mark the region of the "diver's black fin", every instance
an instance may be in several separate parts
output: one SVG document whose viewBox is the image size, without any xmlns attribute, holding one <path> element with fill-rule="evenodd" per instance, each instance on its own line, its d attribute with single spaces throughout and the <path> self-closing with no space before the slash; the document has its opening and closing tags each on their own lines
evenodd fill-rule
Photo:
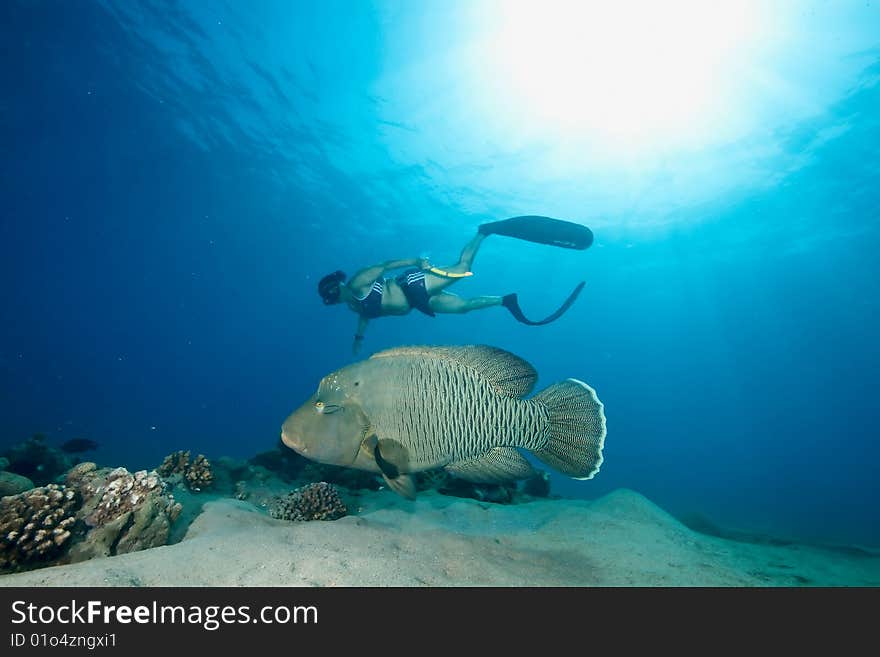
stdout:
<svg viewBox="0 0 880 657">
<path fill-rule="evenodd" d="M 516 293 L 508 294 L 503 297 L 502 303 L 518 321 L 524 324 L 534 326 L 547 324 L 554 321 L 564 314 L 572 305 L 585 285 L 585 282 L 580 282 L 565 301 L 554 313 L 542 320 L 538 321 L 533 321 L 526 318 L 520 309 Z"/>
<path fill-rule="evenodd" d="M 581 250 L 588 248 L 593 243 L 593 233 L 589 228 L 581 224 L 542 216 L 519 216 L 503 220 L 483 224 L 478 227 L 478 232 L 484 235 L 490 235 L 494 234 L 507 236 L 534 242 L 567 248 Z"/>
</svg>

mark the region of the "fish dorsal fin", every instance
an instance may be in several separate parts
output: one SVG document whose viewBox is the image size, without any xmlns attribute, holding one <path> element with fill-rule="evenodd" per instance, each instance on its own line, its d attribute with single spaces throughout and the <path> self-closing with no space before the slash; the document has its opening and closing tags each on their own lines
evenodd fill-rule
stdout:
<svg viewBox="0 0 880 657">
<path fill-rule="evenodd" d="M 536 471 L 531 465 L 514 447 L 494 447 L 484 454 L 474 458 L 458 461 L 445 467 L 446 471 L 459 478 L 476 483 L 499 483 L 529 478 L 535 475 Z"/>
<path fill-rule="evenodd" d="M 397 347 L 372 354 L 371 359 L 398 357 L 413 357 L 455 361 L 478 372 L 487 380 L 498 388 L 499 392 L 514 397 L 523 397 L 531 391 L 537 380 L 537 372 L 527 361 L 507 351 L 487 345 L 467 345 L 463 346 L 409 346 Z"/>
</svg>

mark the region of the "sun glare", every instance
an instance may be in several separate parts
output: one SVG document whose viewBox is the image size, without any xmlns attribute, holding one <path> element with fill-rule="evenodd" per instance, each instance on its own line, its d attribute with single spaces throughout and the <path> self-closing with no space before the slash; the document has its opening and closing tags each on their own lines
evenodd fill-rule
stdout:
<svg viewBox="0 0 880 657">
<path fill-rule="evenodd" d="M 696 139 L 727 109 L 732 92 L 725 80 L 736 73 L 738 58 L 755 35 L 756 9 L 747 2 L 715 2 L 668 0 L 661 2 L 627 0 L 598 2 L 553 0 L 533 1 L 507 0 L 498 4 L 491 36 L 485 43 L 484 73 L 488 75 L 496 97 L 494 103 L 504 105 L 506 113 L 530 132 L 563 134 L 570 138 L 585 139 L 631 150 L 676 145 Z"/>
</svg>

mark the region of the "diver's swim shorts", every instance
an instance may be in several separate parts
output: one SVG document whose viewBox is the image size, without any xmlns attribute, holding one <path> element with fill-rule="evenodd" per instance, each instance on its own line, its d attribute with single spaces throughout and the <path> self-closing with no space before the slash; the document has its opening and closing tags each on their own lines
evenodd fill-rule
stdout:
<svg viewBox="0 0 880 657">
<path fill-rule="evenodd" d="M 411 307 L 416 309 L 434 318 L 435 312 L 430 308 L 429 301 L 430 296 L 427 291 L 425 280 L 425 272 L 418 269 L 414 269 L 406 271 L 399 275 L 396 279 Z"/>
</svg>

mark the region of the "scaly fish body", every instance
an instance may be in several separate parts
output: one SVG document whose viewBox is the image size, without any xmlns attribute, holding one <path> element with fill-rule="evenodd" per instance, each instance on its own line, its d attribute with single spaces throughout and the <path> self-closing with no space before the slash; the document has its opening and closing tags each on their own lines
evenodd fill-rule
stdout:
<svg viewBox="0 0 880 657">
<path fill-rule="evenodd" d="M 491 347 L 413 347 L 390 349 L 325 376 L 312 398 L 285 421 L 281 436 L 287 446 L 314 460 L 382 473 L 392 488 L 409 497 L 415 496 L 411 473 L 443 467 L 453 474 L 474 481 L 502 481 L 530 476 L 535 471 L 517 449 L 526 449 L 556 469 L 578 478 L 590 478 L 598 471 L 605 434 L 604 409 L 589 386 L 573 379 L 554 385 L 529 400 L 521 398 L 531 390 L 538 376 L 529 364 L 510 353 Z"/>
<path fill-rule="evenodd" d="M 513 397 L 503 392 L 475 370 L 456 361 L 421 358 L 409 355 L 373 358 L 361 364 L 358 374 L 380 384 L 366 386 L 355 395 L 377 436 L 398 441 L 408 449 L 410 468 L 413 472 L 440 467 L 468 458 L 476 457 L 497 446 L 532 448 L 540 446 L 547 423 L 547 413 L 538 403 Z"/>
</svg>

